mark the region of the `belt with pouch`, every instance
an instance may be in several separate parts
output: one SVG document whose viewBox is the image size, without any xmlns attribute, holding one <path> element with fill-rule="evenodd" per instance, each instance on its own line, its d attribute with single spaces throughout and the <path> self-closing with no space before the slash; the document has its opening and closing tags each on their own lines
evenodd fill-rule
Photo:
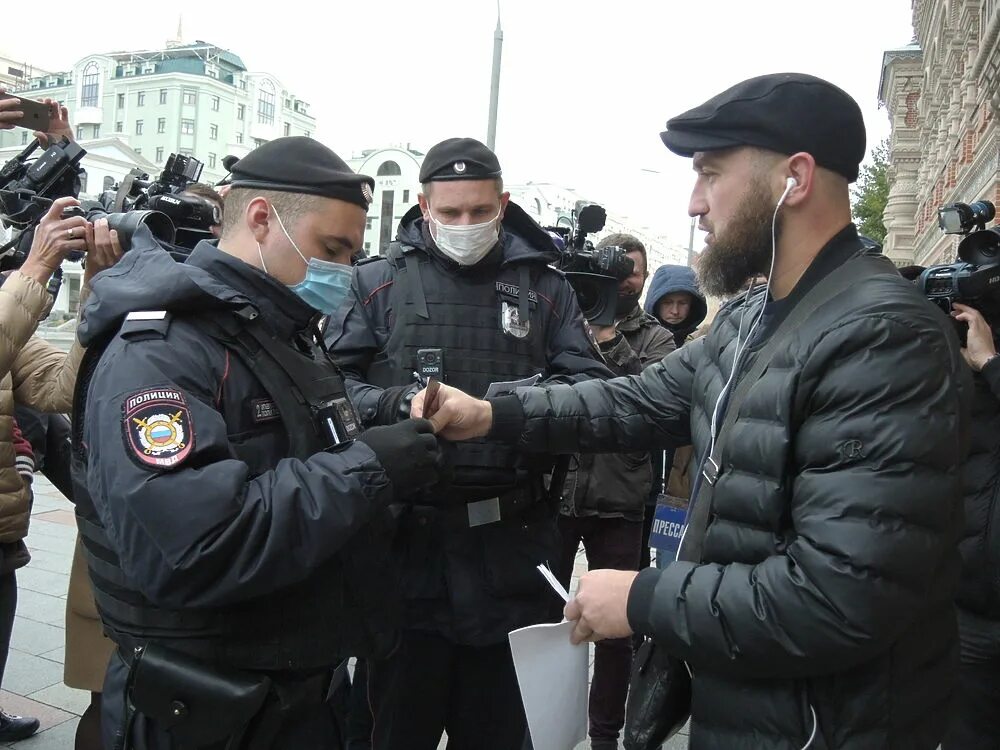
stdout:
<svg viewBox="0 0 1000 750">
<path fill-rule="evenodd" d="M 133 651 L 119 647 L 119 655 L 129 667 L 125 693 L 125 729 L 120 750 L 129 750 L 132 723 L 137 712 L 151 719 L 181 747 L 220 744 L 228 750 L 264 750 L 270 748 L 287 716 L 305 708 L 325 704 L 347 673 L 347 660 L 334 670 L 304 677 L 274 673 L 252 672 L 207 663 L 159 644 L 149 644 Z"/>
</svg>

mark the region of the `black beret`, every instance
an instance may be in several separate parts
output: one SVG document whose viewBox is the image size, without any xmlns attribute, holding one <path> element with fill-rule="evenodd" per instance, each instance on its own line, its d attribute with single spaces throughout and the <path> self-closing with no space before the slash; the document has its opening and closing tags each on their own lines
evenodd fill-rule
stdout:
<svg viewBox="0 0 1000 750">
<path fill-rule="evenodd" d="M 813 76 L 795 73 L 781 73 L 762 76 L 743 81 L 697 107 L 669 120 L 661 138 L 670 150 L 682 156 L 691 156 L 696 152 L 716 150 L 740 146 L 754 146 L 786 154 L 806 152 L 812 155 L 818 165 L 841 174 L 851 182 L 857 179 L 860 164 L 865 155 L 866 133 L 861 110 L 853 98 L 835 85 Z"/>
<path fill-rule="evenodd" d="M 430 149 L 424 158 L 419 175 L 419 182 L 424 183 L 435 181 L 460 180 L 480 180 L 497 178 L 502 174 L 499 162 L 494 152 L 484 144 L 472 138 L 451 138 L 437 144 Z"/>
<path fill-rule="evenodd" d="M 231 185 L 235 188 L 253 188 L 314 195 L 346 201 L 367 209 L 371 203 L 374 181 L 371 177 L 357 174 L 334 152 L 316 140 L 302 135 L 275 139 L 256 148 L 231 166 Z"/>
</svg>

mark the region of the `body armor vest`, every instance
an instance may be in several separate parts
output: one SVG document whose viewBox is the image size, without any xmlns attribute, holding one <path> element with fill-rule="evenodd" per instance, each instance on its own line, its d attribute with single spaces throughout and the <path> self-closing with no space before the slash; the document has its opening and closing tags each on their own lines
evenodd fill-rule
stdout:
<svg viewBox="0 0 1000 750">
<path fill-rule="evenodd" d="M 545 268 L 544 262 L 528 260 L 496 268 L 450 273 L 432 260 L 425 250 L 393 243 L 386 258 L 394 268 L 394 283 L 390 293 L 391 329 L 386 346 L 369 368 L 368 382 L 383 388 L 413 384 L 419 349 L 443 349 L 443 381 L 476 397 L 483 397 L 492 382 L 518 380 L 548 373 L 546 338 L 549 316 L 534 287 Z M 528 489 L 536 500 L 543 491 L 542 475 L 551 470 L 552 457 L 520 454 L 514 447 L 478 439 L 449 446 L 454 475 L 451 489 L 457 502 L 471 502 L 516 489 Z"/>
<path fill-rule="evenodd" d="M 300 670 L 328 668 L 349 655 L 377 655 L 387 653 L 395 642 L 399 597 L 395 595 L 395 576 L 389 567 L 391 531 L 386 530 L 387 518 L 377 518 L 355 536 L 352 541 L 300 583 L 245 602 L 212 609 L 170 609 L 153 604 L 127 581 L 85 483 L 88 456 L 81 437 L 89 382 L 108 341 L 89 347 L 78 377 L 74 402 L 74 480 L 77 514 L 98 609 L 109 637 L 128 649 L 153 641 L 206 660 L 246 669 L 271 670 Z M 324 349 L 313 341 L 309 352 L 302 352 L 271 336 L 260 324 L 255 312 L 247 309 L 198 318 L 197 325 L 242 360 L 276 403 L 288 435 L 288 452 L 273 461 L 288 457 L 304 459 L 331 447 L 321 428 L 325 409 L 345 396 L 344 384 Z"/>
</svg>

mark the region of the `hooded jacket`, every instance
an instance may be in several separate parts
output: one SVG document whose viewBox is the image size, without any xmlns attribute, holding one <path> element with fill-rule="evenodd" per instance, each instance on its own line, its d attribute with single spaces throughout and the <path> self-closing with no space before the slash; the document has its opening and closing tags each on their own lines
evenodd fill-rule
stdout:
<svg viewBox="0 0 1000 750">
<path fill-rule="evenodd" d="M 677 265 L 662 265 L 655 272 L 644 302 L 644 310 L 655 318 L 674 335 L 676 346 L 681 347 L 692 333 L 700 326 L 707 316 L 707 301 L 698 284 L 694 270 L 690 267 Z M 668 294 L 683 292 L 691 294 L 693 298 L 688 318 L 678 324 L 670 324 L 659 317 L 659 303 Z"/>
</svg>

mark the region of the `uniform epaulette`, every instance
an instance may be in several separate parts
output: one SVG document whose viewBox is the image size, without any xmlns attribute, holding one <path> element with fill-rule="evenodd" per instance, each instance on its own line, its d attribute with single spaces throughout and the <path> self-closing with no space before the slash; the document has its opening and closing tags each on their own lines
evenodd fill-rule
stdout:
<svg viewBox="0 0 1000 750">
<path fill-rule="evenodd" d="M 126 317 L 119 332 L 119 336 L 130 341 L 152 339 L 163 339 L 167 336 L 173 317 L 171 312 L 163 310 L 156 311 L 132 311 Z"/>
</svg>

